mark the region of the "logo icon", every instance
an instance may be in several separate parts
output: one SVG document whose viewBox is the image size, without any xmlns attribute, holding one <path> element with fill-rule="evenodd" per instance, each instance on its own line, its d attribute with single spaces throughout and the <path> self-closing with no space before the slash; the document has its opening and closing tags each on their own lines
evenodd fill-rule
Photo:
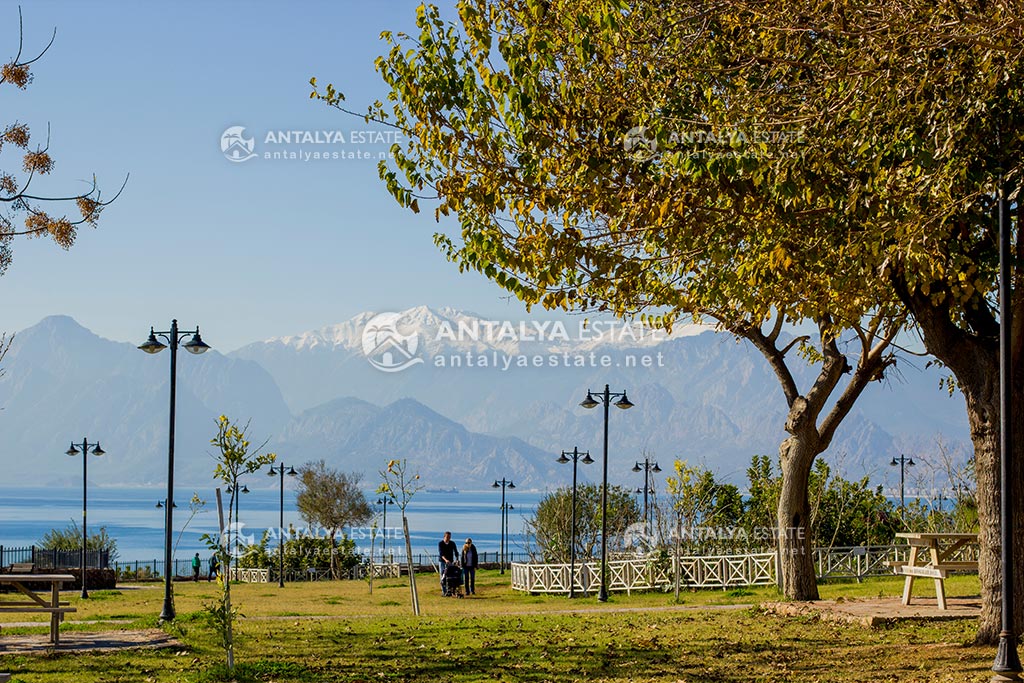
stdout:
<svg viewBox="0 0 1024 683">
<path fill-rule="evenodd" d="M 636 522 L 628 526 L 625 530 L 623 536 L 623 546 L 626 548 L 634 548 L 638 555 L 643 555 L 652 550 L 655 546 L 654 540 L 647 531 L 644 523 L 640 522 Z"/>
<path fill-rule="evenodd" d="M 648 161 L 656 156 L 658 152 L 658 146 L 657 141 L 652 132 L 646 126 L 637 126 L 632 128 L 625 134 L 623 142 L 624 150 L 638 162 Z"/>
<path fill-rule="evenodd" d="M 376 315 L 364 326 L 362 337 L 362 350 L 370 364 L 383 372 L 398 372 L 424 361 L 416 355 L 419 345 L 419 333 L 402 334 L 398 328 L 402 313 L 387 312 Z"/>
<path fill-rule="evenodd" d="M 241 530 L 245 527 L 245 523 L 233 522 L 226 526 L 222 533 L 222 537 L 230 538 L 232 542 L 229 548 L 229 553 L 232 558 L 241 558 L 249 547 L 256 543 L 254 534 L 243 534 Z"/>
<path fill-rule="evenodd" d="M 226 129 L 223 133 L 220 140 L 220 146 L 223 154 L 230 161 L 237 163 L 243 162 L 258 156 L 254 151 L 255 143 L 252 137 L 246 138 L 244 135 L 245 127 L 241 126 L 233 126 Z"/>
</svg>

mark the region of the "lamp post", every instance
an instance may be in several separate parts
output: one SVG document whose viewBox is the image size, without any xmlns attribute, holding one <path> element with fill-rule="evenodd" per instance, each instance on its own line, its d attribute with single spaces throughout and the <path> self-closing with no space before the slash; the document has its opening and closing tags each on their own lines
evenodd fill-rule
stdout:
<svg viewBox="0 0 1024 683">
<path fill-rule="evenodd" d="M 905 468 L 908 466 L 914 466 L 915 464 L 912 457 L 908 458 L 904 455 L 902 453 L 898 459 L 893 456 L 890 466 L 899 466 L 901 475 L 900 484 L 900 488 L 901 510 L 905 508 Z"/>
<path fill-rule="evenodd" d="M 603 456 L 602 492 L 601 497 L 602 520 L 601 555 L 601 567 L 600 586 L 598 600 L 603 602 L 608 600 L 607 583 L 607 499 L 608 477 L 608 437 L 609 407 L 613 398 L 620 398 L 613 404 L 622 409 L 630 409 L 634 404 L 629 401 L 625 391 L 618 393 L 611 392 L 607 383 L 603 391 L 596 394 L 589 389 L 586 398 L 579 404 L 584 408 L 591 409 L 599 405 L 604 404 Z"/>
<path fill-rule="evenodd" d="M 170 504 L 165 505 L 165 546 L 164 550 L 165 568 L 165 586 L 163 606 L 160 617 L 163 622 L 175 619 L 172 590 L 172 563 L 173 501 L 175 413 L 176 375 L 176 358 L 178 345 L 187 335 L 192 338 L 181 346 L 194 355 L 202 354 L 210 348 L 201 338 L 198 327 L 190 331 L 180 331 L 176 319 L 171 322 L 170 330 L 156 333 L 153 326 L 146 342 L 137 348 L 149 354 L 155 354 L 170 346 L 170 389 L 169 422 L 167 500 Z M 168 344 L 160 343 L 158 336 L 164 339 Z"/>
<path fill-rule="evenodd" d="M 503 520 L 504 528 L 503 526 L 506 548 L 506 555 L 510 557 L 511 553 L 508 547 L 510 544 L 510 538 L 508 528 L 509 511 L 515 509 L 511 503 L 506 503 L 503 507 Z M 511 563 L 507 556 L 505 561 L 510 565 Z"/>
<path fill-rule="evenodd" d="M 576 549 L 576 525 L 577 503 L 577 473 L 578 461 L 587 464 L 592 464 L 593 460 L 590 456 L 589 451 L 580 453 L 575 446 L 572 452 L 562 451 L 556 462 L 564 464 L 571 461 L 573 465 L 571 504 L 571 513 L 570 586 L 569 595 L 570 599 L 575 598 L 575 571 Z"/>
<path fill-rule="evenodd" d="M 649 508 L 648 504 L 649 484 L 649 472 L 660 473 L 661 469 L 656 461 L 652 462 L 646 457 L 642 464 L 638 460 L 632 469 L 633 472 L 644 471 L 644 481 L 643 494 L 644 506 L 645 534 L 650 534 Z"/>
<path fill-rule="evenodd" d="M 506 501 L 505 496 L 506 487 L 509 489 L 515 489 L 513 481 L 502 478 L 499 483 L 496 479 L 491 488 L 501 488 L 502 493 L 501 512 L 501 519 L 499 523 L 500 537 L 499 566 L 500 574 L 504 574 L 504 563 L 506 546 L 505 523 L 505 514 L 506 510 L 505 505 Z"/>
<path fill-rule="evenodd" d="M 279 519 L 279 587 L 284 588 L 284 534 L 283 519 L 284 489 L 284 478 L 285 474 L 291 477 L 296 476 L 296 472 L 292 466 L 286 471 L 283 462 L 276 468 L 272 464 L 267 475 L 272 477 L 276 476 L 280 476 L 280 496 Z"/>
<path fill-rule="evenodd" d="M 387 528 L 386 520 L 387 510 L 387 505 L 396 503 L 391 496 L 382 496 L 377 499 L 376 503 L 383 506 L 383 517 L 382 524 L 383 528 L 382 549 L 382 562 L 386 562 Z"/>
<path fill-rule="evenodd" d="M 237 581 L 239 557 L 238 539 L 240 530 L 239 509 L 240 494 L 248 494 L 250 491 L 245 484 L 239 489 L 236 482 L 235 487 L 229 486 L 225 489 L 229 494 L 233 494 L 234 502 L 234 515 L 233 520 L 234 542 L 234 568 Z"/>
<path fill-rule="evenodd" d="M 1017 649 L 1017 635 L 1015 631 L 1014 610 L 1013 536 L 1015 532 L 1011 499 L 1012 484 L 1014 476 L 1012 421 L 1013 417 L 1012 386 L 1012 302 L 1011 261 L 1014 257 L 1011 251 L 1011 208 L 1004 179 L 1000 174 L 998 207 L 999 235 L 999 359 L 1000 371 L 1000 533 L 1001 555 L 1001 629 L 996 657 L 992 669 L 997 675 L 993 680 L 1020 680 L 1019 674 L 1022 668 Z"/>
<path fill-rule="evenodd" d="M 105 454 L 98 442 L 91 445 L 85 437 L 80 445 L 72 444 L 66 452 L 67 456 L 83 455 L 83 510 L 82 539 L 80 562 L 81 590 L 81 598 L 85 599 L 89 597 L 87 589 L 86 573 L 87 533 L 87 465 L 89 452 L 99 457 Z"/>
</svg>

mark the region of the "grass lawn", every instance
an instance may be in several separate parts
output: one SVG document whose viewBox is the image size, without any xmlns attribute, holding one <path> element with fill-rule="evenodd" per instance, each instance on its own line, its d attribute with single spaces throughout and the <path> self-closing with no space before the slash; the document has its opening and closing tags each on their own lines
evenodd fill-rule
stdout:
<svg viewBox="0 0 1024 683">
<path fill-rule="evenodd" d="M 780 598 L 773 588 L 682 593 L 681 610 L 670 593 L 614 594 L 606 604 L 588 596 L 571 602 L 564 597 L 522 595 L 508 589 L 508 576 L 482 571 L 475 596 L 460 600 L 441 598 L 435 577 L 419 576 L 422 617 L 412 617 L 407 584 L 395 579 L 377 581 L 371 596 L 365 582 L 332 582 L 286 585 L 235 585 L 232 593 L 242 612 L 236 654 L 240 681 L 573 681 L 988 681 L 994 649 L 969 646 L 975 625 L 972 620 L 903 624 L 875 630 L 824 623 L 810 618 L 781 618 L 762 614 L 755 604 Z M 202 604 L 213 599 L 216 584 L 176 583 L 177 621 L 164 627 L 185 645 L 176 650 L 30 656 L 0 655 L 0 670 L 14 672 L 16 682 L 218 681 L 223 656 L 202 614 Z M 68 618 L 100 623 L 64 625 L 63 630 L 112 630 L 154 627 L 162 602 L 162 584 L 94 592 L 88 602 L 66 594 L 79 611 Z M 822 598 L 899 596 L 903 580 L 889 577 L 858 583 L 821 585 Z M 948 595 L 977 595 L 977 576 L 947 580 Z M 3 628 L 3 622 L 25 621 L 26 615 L 0 614 L 0 647 L 5 633 L 45 633 L 45 628 Z M 716 605 L 747 604 L 753 607 L 721 609 Z M 930 584 L 914 591 L 927 599 Z"/>
</svg>

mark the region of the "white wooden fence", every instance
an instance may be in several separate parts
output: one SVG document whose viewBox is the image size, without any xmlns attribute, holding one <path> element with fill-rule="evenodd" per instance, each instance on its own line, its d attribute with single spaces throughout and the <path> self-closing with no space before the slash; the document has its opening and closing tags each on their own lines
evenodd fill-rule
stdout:
<svg viewBox="0 0 1024 683">
<path fill-rule="evenodd" d="M 770 585 L 777 582 L 777 557 L 774 551 L 736 555 L 688 556 L 679 558 L 678 568 L 681 586 L 688 588 L 723 588 Z M 889 575 L 893 573 L 887 562 L 906 560 L 908 545 L 823 548 L 814 549 L 814 562 L 818 578 L 851 578 L 859 580 L 872 575 Z M 574 579 L 576 592 L 596 593 L 600 586 L 600 563 L 596 561 L 577 562 L 576 576 L 571 578 L 568 564 L 512 563 L 512 589 L 533 593 L 569 593 L 569 581 Z M 677 570 L 675 559 L 632 558 L 608 560 L 608 590 L 630 592 L 634 590 L 670 590 Z"/>
<path fill-rule="evenodd" d="M 719 588 L 775 584 L 775 553 L 758 554 L 692 557 L 680 558 L 680 582 L 684 587 Z M 608 562 L 608 590 L 630 592 L 672 588 L 674 584 L 675 562 L 667 559 L 663 562 L 649 559 L 612 560 Z M 512 589 L 533 593 L 569 593 L 570 568 L 568 564 L 548 564 L 512 563 Z M 600 586 L 600 562 L 593 561 L 576 564 L 575 588 L 577 592 L 596 593 Z"/>
<path fill-rule="evenodd" d="M 269 583 L 270 579 L 270 573 L 268 569 L 236 568 L 232 567 L 228 569 L 228 579 L 231 581 L 238 581 L 248 583 Z"/>
</svg>

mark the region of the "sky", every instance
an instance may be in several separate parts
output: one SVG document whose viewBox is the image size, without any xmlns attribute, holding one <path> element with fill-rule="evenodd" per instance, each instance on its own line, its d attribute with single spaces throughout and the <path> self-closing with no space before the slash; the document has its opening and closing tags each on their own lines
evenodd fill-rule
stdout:
<svg viewBox="0 0 1024 683">
<path fill-rule="evenodd" d="M 0 279 L 0 292 L 5 304 L 0 330 L 22 330 L 48 315 L 66 314 L 105 338 L 142 343 L 152 325 L 166 330 L 174 317 L 184 329 L 199 325 L 208 344 L 225 352 L 254 341 L 306 331 L 345 320 L 363 311 L 402 310 L 420 305 L 453 307 L 495 319 L 528 319 L 523 306 L 480 275 L 462 274 L 432 244 L 435 231 L 458 228 L 452 221 L 438 226 L 430 210 L 416 215 L 396 205 L 377 176 L 376 158 L 388 145 L 352 141 L 352 131 L 386 131 L 310 99 L 310 76 L 341 89 L 357 112 L 387 92 L 372 63 L 386 49 L 379 32 L 413 29 L 417 1 L 389 0 L 385 2 L 224 3 L 34 2 L 22 6 L 26 53 L 35 55 L 57 30 L 52 48 L 33 66 L 34 82 L 23 92 L 7 85 L 0 87 L 0 126 L 16 120 L 29 125 L 35 141 L 43 142 L 49 126 L 50 151 L 57 164 L 51 175 L 33 188 L 59 194 L 82 191 L 95 173 L 105 198 L 113 195 L 127 176 L 125 191 L 103 214 L 98 228 L 83 227 L 69 252 L 44 239 L 16 241 L 12 266 Z M 18 47 L 18 5 L 0 1 L 0 61 L 10 61 Z M 266 144 L 268 131 L 341 131 L 345 144 Z M 220 150 L 223 132 L 240 125 L 259 156 L 237 164 Z M 264 151 L 343 151 L 342 158 L 310 161 L 262 158 Z M 0 155 L 0 168 L 18 161 L 10 152 Z M 355 150 L 372 159 L 344 158 Z"/>
</svg>

